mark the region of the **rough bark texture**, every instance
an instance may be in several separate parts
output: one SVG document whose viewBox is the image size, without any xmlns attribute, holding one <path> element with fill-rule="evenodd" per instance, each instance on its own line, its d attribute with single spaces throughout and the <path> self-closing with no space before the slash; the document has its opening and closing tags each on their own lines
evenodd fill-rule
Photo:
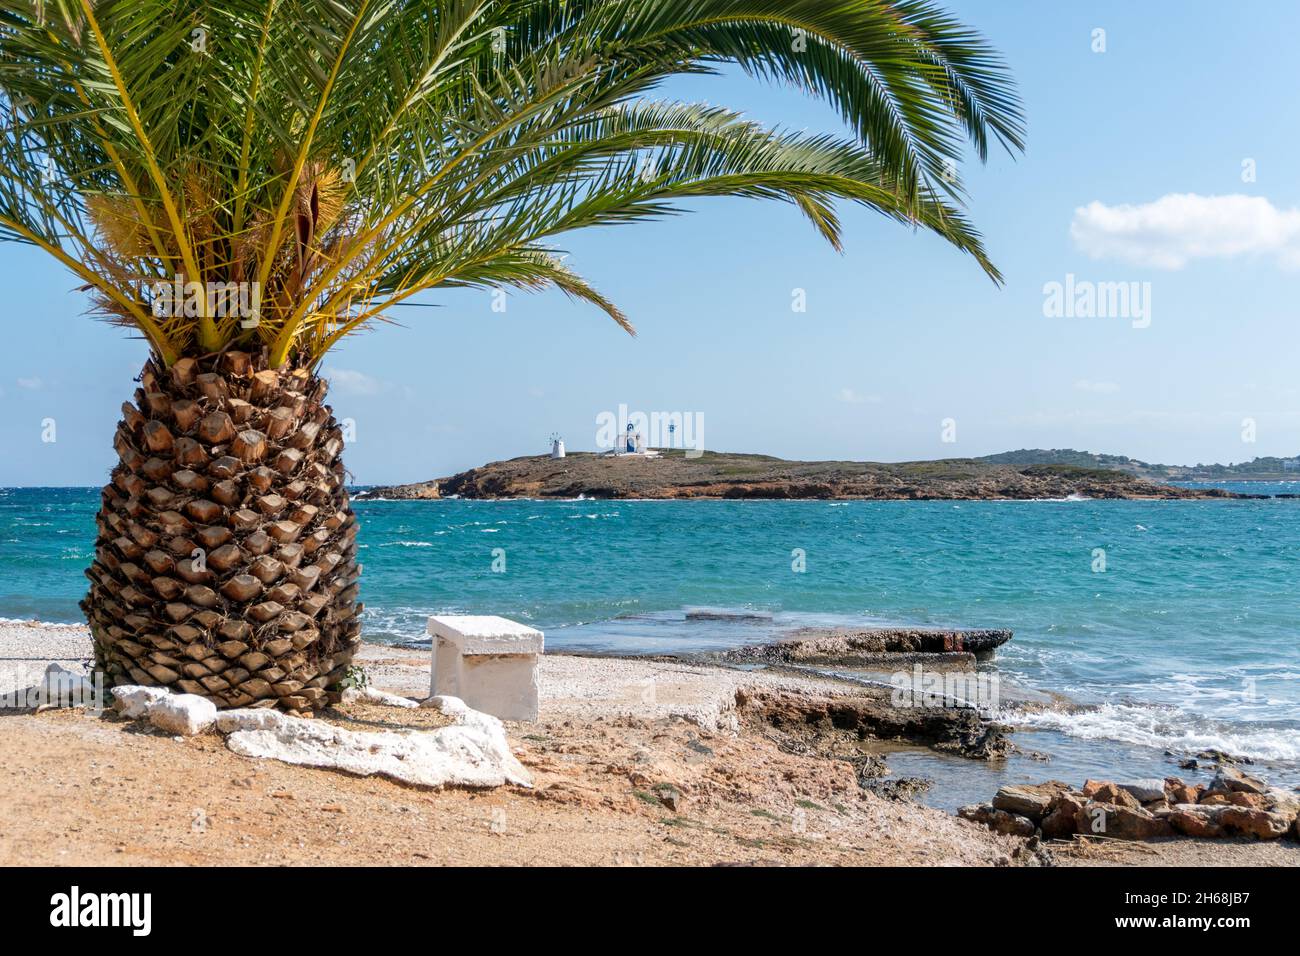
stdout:
<svg viewBox="0 0 1300 956">
<path fill-rule="evenodd" d="M 96 663 L 111 684 L 161 685 L 210 698 L 218 707 L 267 706 L 306 714 L 330 700 L 329 688 L 342 677 L 360 641 L 356 523 L 345 488 L 341 430 L 323 401 L 327 384 L 305 369 L 266 369 L 260 357 L 232 351 L 209 360 L 182 359 L 166 371 L 152 361 L 143 370 L 134 403 L 124 403 L 114 445 L 121 459 L 102 495 L 95 560 L 86 573 L 92 585 L 83 604 L 95 642 Z"/>
</svg>

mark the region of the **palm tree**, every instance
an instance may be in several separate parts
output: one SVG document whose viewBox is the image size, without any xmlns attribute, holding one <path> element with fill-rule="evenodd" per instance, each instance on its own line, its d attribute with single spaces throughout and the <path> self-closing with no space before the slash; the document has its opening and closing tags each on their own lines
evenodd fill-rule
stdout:
<svg viewBox="0 0 1300 956">
<path fill-rule="evenodd" d="M 1001 280 L 962 209 L 958 162 L 969 147 L 983 161 L 992 141 L 1019 152 L 1023 133 L 1018 101 L 1003 62 L 979 36 L 923 0 L 34 0 L 0 4 L 0 238 L 38 245 L 79 277 L 99 313 L 142 334 L 150 353 L 114 437 L 120 460 L 103 492 L 86 609 L 100 667 L 112 682 L 173 686 L 228 706 L 259 705 L 306 713 L 325 703 L 360 641 L 356 523 L 345 492 L 341 428 L 326 404 L 318 362 L 342 338 L 384 320 L 388 308 L 432 288 L 559 288 L 633 331 L 624 312 L 563 263 L 550 241 L 570 230 L 663 217 L 681 200 L 724 194 L 792 202 L 826 240 L 840 248 L 839 199 L 938 234 Z M 654 88 L 671 75 L 716 72 L 730 64 L 757 79 L 796 85 L 839 111 L 847 131 L 842 138 L 771 129 L 720 107 L 654 99 Z"/>
</svg>

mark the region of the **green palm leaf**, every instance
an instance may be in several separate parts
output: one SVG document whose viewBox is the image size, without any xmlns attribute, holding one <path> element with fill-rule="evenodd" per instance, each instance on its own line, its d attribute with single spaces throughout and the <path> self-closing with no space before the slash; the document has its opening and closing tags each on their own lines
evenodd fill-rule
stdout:
<svg viewBox="0 0 1300 956">
<path fill-rule="evenodd" d="M 570 231 L 672 215 L 698 196 L 740 196 L 792 203 L 836 249 L 843 240 L 837 204 L 849 201 L 934 233 L 968 254 L 997 282 L 1001 278 L 961 208 L 960 161 L 968 147 L 983 161 L 994 142 L 1014 153 L 1023 148 L 1023 119 L 1005 65 L 983 39 L 925 0 L 49 0 L 0 4 L 0 238 L 44 247 L 78 275 L 110 318 L 140 329 L 164 363 L 233 346 L 268 348 L 273 362 L 314 363 L 340 338 L 384 317 L 385 308 L 427 289 L 456 286 L 554 288 L 601 309 L 630 331 L 626 315 L 559 260 L 553 245 Z M 725 109 L 655 100 L 655 88 L 674 74 L 716 72 L 732 64 L 759 80 L 794 85 L 835 107 L 845 123 L 844 137 L 812 136 L 765 127 Z M 256 282 L 262 293 L 255 323 L 221 313 L 156 314 L 150 284 L 178 276 L 201 282 Z"/>
</svg>

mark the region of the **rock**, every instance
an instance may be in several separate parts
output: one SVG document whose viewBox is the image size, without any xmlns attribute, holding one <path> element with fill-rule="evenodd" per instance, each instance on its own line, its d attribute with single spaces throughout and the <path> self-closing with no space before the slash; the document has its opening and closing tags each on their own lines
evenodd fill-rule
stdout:
<svg viewBox="0 0 1300 956">
<path fill-rule="evenodd" d="M 1264 795 L 1264 808 L 1294 815 L 1300 812 L 1300 794 L 1277 787 L 1270 787 Z"/>
<path fill-rule="evenodd" d="M 1124 807 L 1132 809 L 1140 809 L 1141 804 L 1133 795 L 1115 783 L 1108 781 L 1094 781 L 1090 780 L 1085 782 L 1082 792 L 1084 796 L 1098 803 Z"/>
<path fill-rule="evenodd" d="M 1076 813 L 1075 821 L 1079 833 L 1128 840 L 1144 840 L 1174 835 L 1170 823 L 1141 808 L 1090 801 Z"/>
<path fill-rule="evenodd" d="M 1245 792 L 1232 792 L 1226 795 L 1228 804 L 1235 806 L 1256 809 L 1267 809 L 1265 795 Z"/>
<path fill-rule="evenodd" d="M 1144 804 L 1155 801 L 1165 799 L 1165 788 L 1164 781 L 1159 779 L 1143 779 L 1119 784 L 1122 789 L 1130 794 L 1140 803 Z"/>
<path fill-rule="evenodd" d="M 871 771 L 865 765 L 859 769 L 858 780 L 860 787 L 885 799 L 899 801 L 913 800 L 917 795 L 929 789 L 933 782 L 927 778 L 917 777 L 885 778 L 868 776 L 864 777 L 863 770 Z"/>
<path fill-rule="evenodd" d="M 816 664 L 858 664 L 880 660 L 883 655 L 914 655 L 922 659 L 931 654 L 954 661 L 959 655 L 973 664 L 975 658 L 988 656 L 1013 637 L 1011 630 L 890 627 L 856 628 L 826 627 L 805 627 L 791 632 L 779 641 L 731 649 L 721 655 L 722 659 L 736 661 L 766 660 L 774 662 Z M 687 619 L 693 621 L 716 619 L 737 620 L 736 612 L 696 610 L 687 612 Z M 763 620 L 772 620 L 769 614 Z"/>
<path fill-rule="evenodd" d="M 1086 804 L 1086 800 L 1081 794 L 1066 792 L 1057 795 L 1053 800 L 1048 812 L 1042 819 L 1041 828 L 1045 839 L 1056 839 L 1066 837 L 1078 832 L 1077 815 Z"/>
<path fill-rule="evenodd" d="M 230 733 L 243 730 L 269 730 L 278 729 L 287 718 L 282 712 L 266 708 L 238 708 L 218 712 L 215 725 L 221 733 Z"/>
<path fill-rule="evenodd" d="M 1167 819 L 1174 830 L 1187 836 L 1205 838 L 1218 838 L 1225 835 L 1219 819 L 1220 807 L 1190 804 L 1180 804 L 1173 807 Z"/>
<path fill-rule="evenodd" d="M 165 732 L 181 736 L 192 736 L 205 732 L 215 725 L 218 710 L 211 700 L 191 694 L 167 695 L 154 703 L 148 708 L 147 717 L 152 724 Z"/>
<path fill-rule="evenodd" d="M 737 710 L 782 730 L 798 727 L 801 734 L 857 734 L 859 738 L 898 739 L 927 744 L 937 750 L 980 759 L 991 759 L 1009 751 L 1008 728 L 984 719 L 971 707 L 896 707 L 889 698 L 829 696 L 755 689 L 751 692 L 738 692 L 734 700 Z"/>
<path fill-rule="evenodd" d="M 1263 840 L 1280 838 L 1293 826 L 1293 817 L 1285 813 L 1235 806 L 1225 806 L 1218 811 L 1219 820 L 1224 830 L 1231 834 L 1237 834 Z"/>
<path fill-rule="evenodd" d="M 1012 849 L 1012 858 L 1021 860 L 1024 864 L 1032 866 L 1055 866 L 1055 857 L 1051 850 L 1041 842 L 1038 835 L 1027 839 L 1024 843 Z"/>
<path fill-rule="evenodd" d="M 1171 805 L 1184 803 L 1195 804 L 1199 798 L 1199 792 L 1197 787 L 1184 783 L 1180 778 L 1173 777 L 1164 779 L 1164 790 L 1165 798 Z"/>
<path fill-rule="evenodd" d="M 231 732 L 226 742 L 229 749 L 244 756 L 279 760 L 287 763 L 337 769 L 361 776 L 379 775 L 418 786 L 494 787 L 509 783 L 531 788 L 532 778 L 511 752 L 502 723 L 492 716 L 464 708 L 456 724 L 432 731 L 386 732 L 357 732 L 316 721 L 286 716 L 276 728 Z"/>
<path fill-rule="evenodd" d="M 663 783 L 652 787 L 651 791 L 666 808 L 680 814 L 685 808 L 685 797 L 675 786 L 669 783 Z"/>
<path fill-rule="evenodd" d="M 115 699 L 115 707 L 122 716 L 133 719 L 146 717 L 152 706 L 171 695 L 165 688 L 135 685 L 125 685 L 112 688 L 112 693 Z"/>
<path fill-rule="evenodd" d="M 1242 792 L 1258 794 L 1264 794 L 1268 789 L 1267 785 L 1261 781 L 1244 773 L 1235 767 L 1226 765 L 1219 768 L 1209 788 L 1209 792 Z"/>
<path fill-rule="evenodd" d="M 1174 832 L 1164 813 L 1157 814 L 1145 809 L 1133 810 L 1126 807 L 1120 807 L 1110 817 L 1108 823 L 1110 835 L 1124 839 L 1143 840 L 1172 837 Z"/>
<path fill-rule="evenodd" d="M 1016 836 L 1029 837 L 1034 835 L 1036 827 L 1033 821 L 1023 816 L 995 808 L 990 804 L 962 806 L 956 813 L 959 817 L 984 826 L 997 833 Z"/>
<path fill-rule="evenodd" d="M 1000 787 L 992 802 L 992 806 L 997 809 L 1027 817 L 1037 824 L 1048 811 L 1054 799 L 1058 794 L 1069 791 L 1069 785 L 1059 781 L 1050 781 L 1037 785 L 1011 785 Z"/>
<path fill-rule="evenodd" d="M 436 710 L 448 716 L 457 717 L 467 712 L 469 707 L 459 698 L 447 695 L 436 695 L 428 698 L 421 702 L 418 707 Z"/>
<path fill-rule="evenodd" d="M 1249 764 L 1254 762 L 1247 758 L 1238 758 L 1221 750 L 1215 749 L 1208 749 L 1197 752 L 1196 757 L 1217 764 L 1231 764 L 1244 763 Z"/>
<path fill-rule="evenodd" d="M 1253 837 L 1259 839 L 1277 839 L 1289 831 L 1294 825 L 1294 816 L 1288 812 L 1272 811 L 1228 804 L 1208 805 L 1203 803 L 1196 805 L 1179 805 L 1174 808 L 1169 817 L 1170 822 L 1176 830 L 1189 836 L 1213 838 L 1236 835 Z"/>
<path fill-rule="evenodd" d="M 358 701 L 374 704 L 412 709 L 419 708 L 420 703 L 412 699 L 388 692 L 369 686 L 357 688 L 348 688 L 343 691 L 342 698 L 343 703 Z"/>
</svg>

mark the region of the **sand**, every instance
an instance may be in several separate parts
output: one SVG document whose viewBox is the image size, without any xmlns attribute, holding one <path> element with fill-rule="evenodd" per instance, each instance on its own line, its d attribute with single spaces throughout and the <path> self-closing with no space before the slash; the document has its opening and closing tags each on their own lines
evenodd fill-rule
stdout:
<svg viewBox="0 0 1300 956">
<path fill-rule="evenodd" d="M 226 749 L 220 736 L 173 738 L 116 717 L 63 709 L 36 714 L 0 710 L 0 760 L 23 781 L 0 792 L 0 865 L 43 864 L 123 865 L 518 864 L 601 865 L 1010 865 L 1041 862 L 1018 841 L 911 802 L 889 800 L 861 790 L 849 763 L 787 752 L 765 734 L 740 726 L 733 707 L 737 688 L 765 687 L 821 693 L 854 692 L 835 681 L 649 660 L 545 655 L 540 665 L 542 695 L 538 722 L 506 724 L 512 744 L 537 786 L 479 791 L 418 789 L 387 781 L 239 757 Z M 1291 844 L 1224 846 L 1199 840 L 1149 846 L 1072 848 L 1060 856 L 1068 864 L 1253 863 L 1295 865 L 1300 849 Z M 21 667 L 38 674 L 51 659 L 75 670 L 90 654 L 86 629 L 0 622 L 0 671 Z M 415 697 L 427 694 L 428 652 L 367 644 L 361 657 L 375 687 Z M 353 727 L 435 726 L 439 719 L 430 712 L 352 704 L 328 718 Z"/>
</svg>

